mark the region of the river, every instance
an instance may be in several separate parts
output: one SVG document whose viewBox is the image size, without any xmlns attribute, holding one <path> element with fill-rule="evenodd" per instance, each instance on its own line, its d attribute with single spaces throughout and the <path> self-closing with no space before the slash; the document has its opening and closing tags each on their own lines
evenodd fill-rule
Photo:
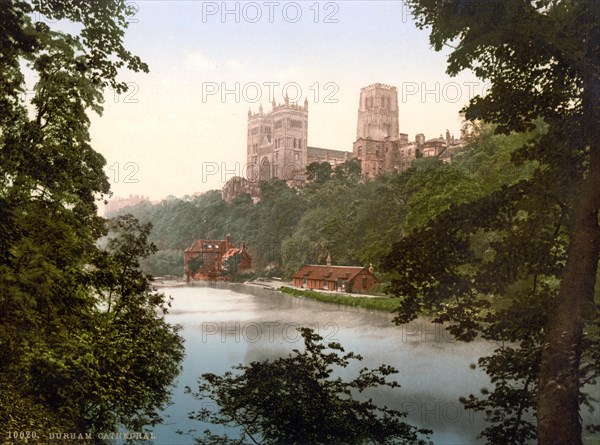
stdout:
<svg viewBox="0 0 600 445">
<path fill-rule="evenodd" d="M 408 412 L 407 423 L 433 430 L 432 440 L 438 445 L 486 443 L 477 436 L 485 424 L 482 413 L 465 410 L 457 399 L 472 393 L 479 396 L 482 388 L 490 388 L 489 380 L 483 371 L 472 367 L 480 357 L 491 353 L 498 345 L 483 341 L 469 343 L 457 342 L 439 326 L 422 319 L 408 325 L 396 326 L 391 322 L 392 316 L 382 312 L 329 304 L 288 296 L 271 290 L 245 285 L 232 285 L 227 288 L 205 287 L 177 287 L 160 289 L 173 297 L 173 305 L 167 317 L 168 322 L 181 325 L 186 349 L 182 372 L 174 389 L 173 404 L 164 411 L 165 423 L 154 428 L 155 444 L 193 444 L 192 435 L 177 435 L 176 431 L 197 430 L 196 435 L 209 428 L 215 432 L 223 432 L 219 428 L 188 419 L 188 412 L 200 409 L 200 402 L 184 392 L 186 386 L 197 387 L 197 377 L 206 372 L 222 374 L 234 365 L 283 356 L 303 345 L 296 328 L 300 326 L 311 326 L 328 341 L 339 341 L 346 350 L 361 354 L 364 360 L 345 369 L 338 375 L 353 377 L 360 367 L 376 367 L 383 363 L 394 366 L 400 372 L 393 377 L 401 384 L 401 388 L 378 390 L 370 393 L 376 403 Z"/>
</svg>

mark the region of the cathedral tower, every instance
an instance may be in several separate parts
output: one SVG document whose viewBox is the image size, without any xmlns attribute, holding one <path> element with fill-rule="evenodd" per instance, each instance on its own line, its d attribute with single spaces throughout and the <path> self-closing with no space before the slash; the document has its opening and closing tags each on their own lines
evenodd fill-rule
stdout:
<svg viewBox="0 0 600 445">
<path fill-rule="evenodd" d="M 398 95 L 396 87 L 379 83 L 362 88 L 360 92 L 357 127 L 357 138 L 353 145 L 353 155 L 361 162 L 361 171 L 364 177 L 374 178 L 385 172 L 399 172 L 405 170 L 409 164 L 407 156 L 413 156 L 412 150 L 404 150 L 403 148 L 408 145 L 408 135 L 399 133 Z"/>
<path fill-rule="evenodd" d="M 288 180 L 293 180 L 304 173 L 307 163 L 308 101 L 304 100 L 304 106 L 293 103 L 286 97 L 283 104 L 278 105 L 273 101 L 270 113 L 264 113 L 262 104 L 257 113 L 248 112 L 248 127 L 247 160 L 246 176 L 250 181 L 267 180 L 278 178 Z"/>
<path fill-rule="evenodd" d="M 363 138 L 366 139 L 370 138 L 374 140 L 383 141 L 388 137 L 393 140 L 397 139 L 399 135 L 398 98 L 396 87 L 378 83 L 361 88 L 358 114 L 357 131 L 357 139 Z"/>
</svg>

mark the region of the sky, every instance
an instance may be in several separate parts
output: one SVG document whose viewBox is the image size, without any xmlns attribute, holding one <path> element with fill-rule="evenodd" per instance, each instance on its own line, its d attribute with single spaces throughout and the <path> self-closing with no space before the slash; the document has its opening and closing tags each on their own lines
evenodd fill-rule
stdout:
<svg viewBox="0 0 600 445">
<path fill-rule="evenodd" d="M 437 137 L 448 129 L 458 137 L 461 125 L 460 110 L 472 96 L 485 91 L 485 84 L 467 72 L 453 78 L 445 74 L 448 51 L 436 52 L 430 47 L 428 30 L 418 30 L 407 6 L 401 1 L 282 2 L 225 2 L 136 0 L 130 2 L 136 9 L 125 37 L 125 46 L 149 65 L 150 73 L 122 72 L 120 78 L 130 85 L 130 92 L 120 95 L 106 89 L 104 114 L 100 117 L 93 116 L 91 131 L 93 147 L 107 159 L 106 171 L 115 197 L 142 195 L 158 201 L 172 195 L 179 197 L 221 188 L 232 176 L 245 174 L 247 110 L 256 112 L 261 104 L 268 112 L 272 99 L 281 104 L 286 96 L 301 103 L 307 98 L 309 109 L 308 146 L 351 151 L 355 139 L 360 88 L 378 82 L 398 87 L 400 132 L 407 133 L 412 141 L 416 133 L 424 133 L 427 139 Z"/>
</svg>

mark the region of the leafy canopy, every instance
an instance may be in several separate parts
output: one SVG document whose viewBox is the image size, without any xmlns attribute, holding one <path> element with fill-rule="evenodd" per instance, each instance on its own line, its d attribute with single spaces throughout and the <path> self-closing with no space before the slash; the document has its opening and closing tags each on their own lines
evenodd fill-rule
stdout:
<svg viewBox="0 0 600 445">
<path fill-rule="evenodd" d="M 359 444 L 399 444 L 424 445 L 431 442 L 419 437 L 431 432 L 413 427 L 401 420 L 406 414 L 388 408 L 375 405 L 370 399 L 366 400 L 359 395 L 370 388 L 385 386 L 392 388 L 400 387 L 397 382 L 388 380 L 388 376 L 397 372 L 393 367 L 383 365 L 375 369 L 362 368 L 355 380 L 345 381 L 339 377 L 334 377 L 335 367 L 344 368 L 353 360 L 362 360 L 361 356 L 351 353 L 346 353 L 339 343 L 322 344 L 323 338 L 308 328 L 300 328 L 306 350 L 295 350 L 288 357 L 236 366 L 237 373 L 228 372 L 221 376 L 213 374 L 203 374 L 196 393 L 187 388 L 197 399 L 214 401 L 219 406 L 216 412 L 207 407 L 191 414 L 191 418 L 225 426 L 239 428 L 241 434 L 237 439 L 216 435 L 207 430 L 203 438 L 197 438 L 197 444 L 242 444 L 249 443 L 274 444 L 278 443 L 301 444 L 325 444 L 336 443 Z"/>
</svg>

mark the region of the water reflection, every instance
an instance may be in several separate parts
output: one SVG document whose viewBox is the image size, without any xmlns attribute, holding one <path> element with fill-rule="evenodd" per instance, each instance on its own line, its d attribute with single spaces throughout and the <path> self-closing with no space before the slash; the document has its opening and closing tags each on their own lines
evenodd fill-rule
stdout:
<svg viewBox="0 0 600 445">
<path fill-rule="evenodd" d="M 485 372 L 470 367 L 480 357 L 491 353 L 498 345 L 482 341 L 467 343 L 457 342 L 441 328 L 423 319 L 403 327 L 392 324 L 392 316 L 384 313 L 295 298 L 264 289 L 238 286 L 235 290 L 209 287 L 188 287 L 163 289 L 175 299 L 167 321 L 182 325 L 186 346 L 186 356 L 171 406 L 165 412 L 167 422 L 155 428 L 156 444 L 193 444 L 192 437 L 175 434 L 175 430 L 197 429 L 197 435 L 208 428 L 218 433 L 223 431 L 219 427 L 188 420 L 187 413 L 200 409 L 198 401 L 183 392 L 185 386 L 195 387 L 197 379 L 203 372 L 222 374 L 233 365 L 283 356 L 302 346 L 302 340 L 296 328 L 300 326 L 310 326 L 327 340 L 340 342 L 345 349 L 362 355 L 365 359 L 341 370 L 340 377 L 353 377 L 360 367 L 376 367 L 383 363 L 396 367 L 399 371 L 395 378 L 403 386 L 394 390 L 380 388 L 365 394 L 379 404 L 408 412 L 407 423 L 435 431 L 431 438 L 437 444 L 479 444 L 485 442 L 476 437 L 484 426 L 483 414 L 465 410 L 457 399 L 470 393 L 479 394 L 480 389 L 490 384 Z"/>
</svg>

